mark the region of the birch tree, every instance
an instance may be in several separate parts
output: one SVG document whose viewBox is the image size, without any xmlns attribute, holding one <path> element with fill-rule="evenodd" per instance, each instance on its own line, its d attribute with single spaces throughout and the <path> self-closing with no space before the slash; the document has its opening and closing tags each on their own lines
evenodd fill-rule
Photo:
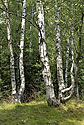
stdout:
<svg viewBox="0 0 84 125">
<path fill-rule="evenodd" d="M 71 73 L 71 77 L 72 85 L 75 85 L 74 84 L 74 77 L 73 73 L 74 67 L 74 46 L 73 41 L 74 43 L 73 38 L 74 38 L 73 34 L 74 36 L 73 32 L 73 28 L 72 27 L 71 35 L 72 39 L 71 40 L 71 54 L 72 60 Z M 74 87 L 75 86 L 73 86 L 73 87 Z"/>
<path fill-rule="evenodd" d="M 39 33 L 39 48 L 41 63 L 42 61 L 43 71 L 42 72 L 43 76 L 46 89 L 46 99 L 49 105 L 56 105 L 53 103 L 56 103 L 56 100 L 54 91 L 54 87 L 52 83 L 51 76 L 50 66 L 48 57 L 46 48 L 45 35 L 44 19 L 44 13 L 43 6 L 41 2 L 42 1 L 38 1 L 36 4 L 36 8 L 38 13 L 38 19 Z"/>
<path fill-rule="evenodd" d="M 68 37 L 67 40 L 67 49 L 66 56 L 65 69 L 65 86 L 67 89 L 68 83 L 68 69 L 69 57 L 69 36 L 66 37 Z"/>
<path fill-rule="evenodd" d="M 20 46 L 20 50 L 19 63 L 20 75 L 21 83 L 20 88 L 18 92 L 16 90 L 16 84 L 15 75 L 14 62 L 14 58 L 12 44 L 11 32 L 10 25 L 9 15 L 8 6 L 8 0 L 5 0 L 4 3 L 4 5 L 6 9 L 6 15 L 7 29 L 8 39 L 8 43 L 10 51 L 10 62 L 11 76 L 12 89 L 12 93 L 13 97 L 17 100 L 14 101 L 21 103 L 21 96 L 23 95 L 25 87 L 25 82 L 24 71 L 23 56 L 24 42 L 24 37 L 25 27 L 25 23 L 26 9 L 26 0 L 23 1 L 23 5 L 22 18 L 21 31 Z"/>
<path fill-rule="evenodd" d="M 39 2 L 37 2 L 37 8 L 38 16 L 38 20 L 39 36 L 39 48 L 40 56 L 43 67 L 43 72 L 42 72 L 45 84 L 46 90 L 46 99 L 49 105 L 53 105 L 55 106 L 59 105 L 64 101 L 65 101 L 71 97 L 73 92 L 73 90 L 72 92 L 74 81 L 73 76 L 72 72 L 73 74 L 73 64 L 72 62 L 71 73 L 71 79 L 72 83 L 70 87 L 69 88 L 65 88 L 64 80 L 63 75 L 62 57 L 61 50 L 62 52 L 61 43 L 60 27 L 60 23 L 59 23 L 60 21 L 59 16 L 60 6 L 57 10 L 56 15 L 56 54 L 57 68 L 57 72 L 58 84 L 59 88 L 58 99 L 56 99 L 54 91 L 54 87 L 52 83 L 51 76 L 49 61 L 47 54 L 46 45 L 45 38 L 45 34 L 44 19 L 43 5 L 42 5 L 41 1 Z M 68 92 L 71 91 L 70 95 L 69 93 L 67 97 L 65 94 L 65 92 Z M 73 55 L 72 58 L 73 60 Z"/>
<path fill-rule="evenodd" d="M 14 58 L 12 46 L 12 41 L 11 37 L 10 24 L 9 19 L 8 6 L 8 2 L 9 1 L 5 0 L 6 12 L 7 10 L 6 14 L 7 20 L 7 25 L 8 39 L 9 42 L 8 42 L 10 50 L 10 64 L 11 70 L 12 74 L 11 72 L 12 87 L 12 92 L 13 96 L 14 94 L 18 96 L 16 96 L 16 101 L 20 103 L 21 103 L 21 96 L 23 95 L 25 87 L 25 82 L 24 71 L 23 56 L 24 42 L 24 37 L 25 27 L 25 23 L 26 9 L 26 0 L 23 1 L 23 6 L 22 17 L 21 32 L 20 47 L 20 52 L 19 63 L 20 75 L 21 83 L 19 91 L 18 90 L 17 95 L 16 92 L 16 84 L 15 77 L 14 62 Z"/>
<path fill-rule="evenodd" d="M 84 11 L 82 11 L 82 14 L 80 22 L 79 32 L 78 45 L 78 50 L 76 62 L 76 70 L 75 81 L 77 89 L 77 99 L 79 99 L 79 93 L 78 88 L 79 88 L 78 84 L 79 70 L 79 63 L 81 56 L 81 45 L 82 37 L 81 37 L 83 25 L 84 13 Z"/>
<path fill-rule="evenodd" d="M 10 22 L 8 10 L 8 0 L 4 0 L 3 3 L 5 7 L 6 11 L 5 14 L 6 12 L 6 18 L 7 30 L 8 44 L 9 49 L 10 53 L 10 63 L 11 77 L 12 90 L 12 94 L 14 101 L 16 98 L 16 83 L 15 74 L 14 61 L 14 56 L 13 51 L 12 42 L 11 31 Z"/>
<path fill-rule="evenodd" d="M 19 62 L 20 76 L 21 82 L 20 89 L 18 95 L 18 102 L 21 103 L 21 96 L 23 95 L 25 88 L 25 82 L 24 69 L 23 57 L 24 43 L 24 39 L 25 27 L 25 23 L 26 9 L 26 0 L 23 0 L 23 5 L 22 18 L 21 30 L 21 34 L 20 45 L 20 53 Z"/>
<path fill-rule="evenodd" d="M 59 20 L 60 22 L 59 15 L 60 7 L 58 7 L 56 13 L 56 54 L 57 68 L 57 76 L 58 80 L 59 92 L 59 98 L 58 96 L 59 100 L 59 101 L 63 98 L 62 95 L 61 89 L 62 91 L 65 87 L 64 83 L 63 72 L 62 59 L 61 48 L 62 50 L 61 46 L 61 42 L 60 29 L 60 25 Z"/>
<path fill-rule="evenodd" d="M 60 102 L 63 102 L 69 99 L 69 97 L 70 99 L 73 93 L 74 85 L 73 67 L 74 65 L 73 52 L 73 48 L 72 51 L 72 59 L 71 74 L 71 86 L 67 88 L 65 88 L 65 86 L 64 81 L 65 83 L 63 76 L 63 70 L 62 61 L 62 57 L 61 50 L 62 50 L 61 46 L 61 42 L 60 27 L 60 15 L 59 17 L 60 13 L 59 15 L 60 11 L 60 7 L 58 3 L 57 4 L 56 19 L 56 54 L 57 68 L 57 75 L 59 90 L 59 97 L 58 98 Z M 64 93 L 69 92 L 71 93 L 67 95 Z M 72 34 L 73 36 L 73 31 Z M 73 38 L 72 41 L 73 42 Z M 73 47 L 73 43 L 72 44 Z"/>
</svg>

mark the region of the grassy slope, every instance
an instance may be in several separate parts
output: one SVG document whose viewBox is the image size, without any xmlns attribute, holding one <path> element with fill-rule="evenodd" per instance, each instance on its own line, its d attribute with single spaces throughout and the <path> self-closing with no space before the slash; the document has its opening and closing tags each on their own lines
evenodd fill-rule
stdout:
<svg viewBox="0 0 84 125">
<path fill-rule="evenodd" d="M 64 106 L 62 106 L 58 108 L 49 107 L 46 103 L 45 101 L 36 102 L 32 102 L 27 104 L 14 104 L 16 105 L 12 104 L 0 104 L 0 125 L 84 125 L 84 102 L 80 101 L 71 100 Z"/>
</svg>

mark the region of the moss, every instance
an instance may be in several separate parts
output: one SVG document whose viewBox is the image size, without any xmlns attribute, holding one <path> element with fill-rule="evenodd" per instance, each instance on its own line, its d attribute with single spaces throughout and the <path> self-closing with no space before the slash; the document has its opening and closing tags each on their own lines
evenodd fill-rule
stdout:
<svg viewBox="0 0 84 125">
<path fill-rule="evenodd" d="M 5 104 L 0 104 L 0 125 L 84 125 L 84 102 L 81 101 L 71 100 L 65 105 L 61 105 L 63 106 L 57 108 L 53 107 L 49 107 L 46 102 L 47 101 L 40 101 L 38 102 L 34 101 L 30 103 L 26 104 L 9 104 L 3 103 Z"/>
</svg>

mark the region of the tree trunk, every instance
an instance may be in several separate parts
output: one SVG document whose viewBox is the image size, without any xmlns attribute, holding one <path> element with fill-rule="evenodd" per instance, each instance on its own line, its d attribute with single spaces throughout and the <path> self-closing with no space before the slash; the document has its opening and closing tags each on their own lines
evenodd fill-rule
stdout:
<svg viewBox="0 0 84 125">
<path fill-rule="evenodd" d="M 74 60 L 73 56 L 74 52 L 73 54 L 73 48 L 72 49 L 72 59 L 71 74 L 71 86 L 67 88 L 65 88 L 64 80 L 63 75 L 63 70 L 62 61 L 62 57 L 61 50 L 62 50 L 61 46 L 61 42 L 60 29 L 60 16 L 59 18 L 60 7 L 57 8 L 56 17 L 56 54 L 57 68 L 57 74 L 58 82 L 59 90 L 59 94 L 58 98 L 60 103 L 65 101 L 71 98 L 73 93 L 74 85 L 74 77 L 73 72 Z M 72 48 L 73 46 L 73 38 L 71 44 L 72 44 Z M 67 93 L 68 95 L 67 97 L 66 92 L 71 92 L 69 93 L 71 94 Z"/>
<path fill-rule="evenodd" d="M 20 89 L 18 95 L 18 102 L 21 103 L 21 96 L 23 95 L 25 88 L 25 81 L 24 70 L 23 57 L 24 41 L 24 37 L 25 27 L 25 18 L 24 18 L 26 15 L 26 0 L 23 0 L 23 5 L 22 18 L 21 32 L 20 46 L 20 53 L 19 62 L 20 74 L 21 84 Z"/>
<path fill-rule="evenodd" d="M 32 35 L 33 37 L 32 32 L 32 25 L 30 23 L 30 37 L 29 50 L 29 71 L 31 75 L 31 56 L 32 44 Z M 32 20 L 33 18 L 33 8 L 30 12 L 30 14 L 32 10 Z M 29 7 L 31 7 L 30 4 Z"/>
<path fill-rule="evenodd" d="M 83 24 L 84 12 L 82 12 L 81 23 L 80 27 L 79 28 L 79 39 L 78 44 L 79 48 L 78 46 L 78 52 L 76 62 L 76 69 L 75 82 L 77 89 L 77 99 L 79 99 L 79 93 L 78 88 L 78 84 L 79 70 L 79 63 L 81 56 L 81 39 L 82 41 L 81 37 Z"/>
<path fill-rule="evenodd" d="M 10 63 L 11 77 L 12 91 L 12 95 L 15 102 L 16 99 L 16 86 L 15 73 L 14 62 L 14 58 L 12 44 L 11 32 L 10 23 L 10 22 L 8 10 L 8 0 L 4 0 L 4 3 L 6 11 L 6 18 L 7 30 L 8 44 L 9 49 L 10 53 Z"/>
<path fill-rule="evenodd" d="M 76 85 L 77 89 L 76 87 L 76 94 L 77 92 L 76 96 L 78 100 L 79 98 L 79 87 L 78 82 Z"/>
<path fill-rule="evenodd" d="M 46 89 L 46 99 L 48 103 L 48 104 L 52 106 L 53 105 L 57 105 L 57 104 L 54 91 L 54 87 L 52 83 L 51 77 L 50 66 L 48 57 L 46 48 L 45 35 L 44 19 L 44 13 L 43 6 L 41 2 L 42 1 L 38 1 L 36 4 L 36 8 L 38 13 L 38 19 L 39 33 L 39 48 L 41 63 L 42 61 L 43 71 L 42 72 L 43 76 Z"/>
<path fill-rule="evenodd" d="M 67 38 L 67 48 L 66 57 L 66 61 L 65 74 L 65 86 L 67 89 L 68 83 L 68 67 L 69 55 L 69 38 Z"/>
<path fill-rule="evenodd" d="M 59 20 L 60 22 L 59 15 L 60 8 L 58 8 L 56 14 L 56 54 L 57 68 L 57 76 L 58 80 L 59 92 L 59 98 L 58 96 L 59 100 L 60 101 L 61 101 L 63 97 L 62 98 L 62 94 L 61 90 L 63 90 L 65 88 L 63 75 L 63 71 L 62 60 L 61 47 L 61 40 L 60 36 L 61 38 L 60 33 L 60 27 Z"/>
<path fill-rule="evenodd" d="M 78 68 L 77 64 L 74 64 L 75 77 L 75 81 L 76 89 L 76 96 L 78 100 L 79 98 L 79 86 L 77 81 L 76 83 L 76 79 L 78 82 L 78 78 L 75 76 L 79 76 L 77 74 L 78 70 L 77 72 L 78 69 L 77 66 Z"/>
<path fill-rule="evenodd" d="M 73 71 L 74 69 L 74 54 L 73 45 L 74 47 L 73 42 L 73 36 L 74 38 L 73 33 L 73 29 L 72 27 L 71 36 L 71 57 L 72 61 L 71 72 L 71 82 L 73 87 L 72 88 L 72 92 L 73 94 L 75 84 Z"/>
</svg>

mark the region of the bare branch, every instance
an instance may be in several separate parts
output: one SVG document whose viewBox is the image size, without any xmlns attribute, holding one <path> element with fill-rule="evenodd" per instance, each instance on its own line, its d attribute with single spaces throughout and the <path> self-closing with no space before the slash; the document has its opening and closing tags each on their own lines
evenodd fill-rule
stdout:
<svg viewBox="0 0 84 125">
<path fill-rule="evenodd" d="M 69 86 L 71 87 L 61 90 L 62 93 L 64 93 L 71 90 L 73 87 L 73 85 Z"/>
<path fill-rule="evenodd" d="M 70 94 L 70 95 L 64 98 L 63 97 L 63 101 L 65 101 L 71 98 L 73 93 Z"/>
<path fill-rule="evenodd" d="M 19 15 L 15 13 L 9 11 L 0 7 L 0 10 L 4 11 L 10 14 L 11 15 L 18 16 L 16 17 L 22 18 L 22 16 Z M 37 30 L 40 30 L 39 26 L 35 23 L 34 25 L 30 20 L 29 20 L 25 17 L 23 17 L 25 20 L 35 27 Z"/>
</svg>

